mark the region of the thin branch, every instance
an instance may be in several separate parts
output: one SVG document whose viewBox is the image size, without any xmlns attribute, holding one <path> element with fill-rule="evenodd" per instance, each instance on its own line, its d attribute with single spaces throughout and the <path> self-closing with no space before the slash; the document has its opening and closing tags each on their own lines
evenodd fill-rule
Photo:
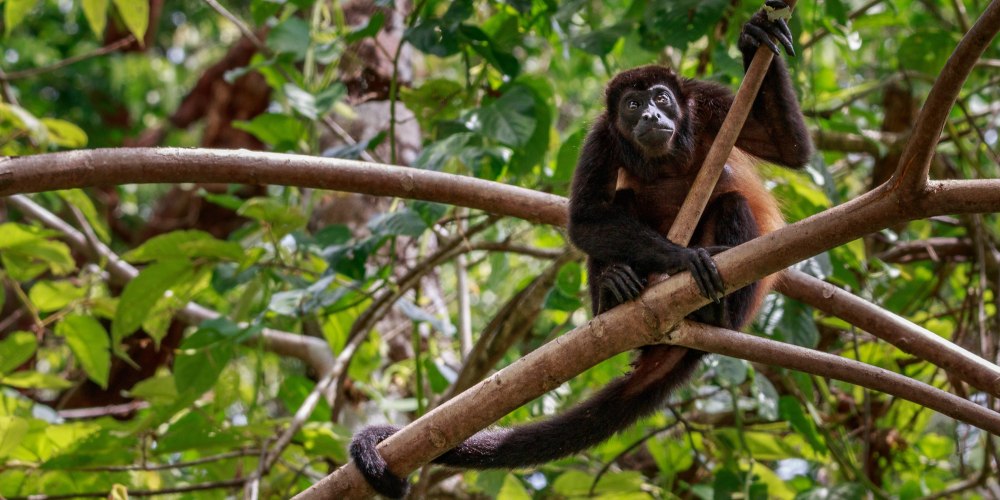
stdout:
<svg viewBox="0 0 1000 500">
<path fill-rule="evenodd" d="M 107 260 L 106 266 L 113 282 L 120 284 L 126 283 L 138 275 L 138 269 L 124 261 L 107 246 L 97 241 L 92 247 L 86 236 L 69 224 L 23 195 L 15 195 L 7 198 L 7 202 L 43 224 L 62 233 L 65 240 L 72 248 L 85 254 L 95 248 L 102 258 Z M 268 349 L 281 355 L 292 356 L 302 360 L 318 373 L 324 373 L 335 364 L 327 342 L 321 339 L 265 328 L 261 334 L 261 340 Z M 218 313 L 192 302 L 186 305 L 178 314 L 179 318 L 190 324 L 197 324 L 203 321 L 219 317 Z"/>
<path fill-rule="evenodd" d="M 187 149 L 181 148 L 116 148 L 65 152 L 0 159 L 0 196 L 21 193 L 49 191 L 74 187 L 150 183 L 212 182 L 258 185 L 276 184 L 354 192 L 382 196 L 397 196 L 463 206 L 521 218 L 531 222 L 564 225 L 566 218 L 566 200 L 562 197 L 489 181 L 439 172 L 350 160 L 237 150 Z"/>
<path fill-rule="evenodd" d="M 827 283 L 799 271 L 786 270 L 778 282 L 777 290 L 794 299 L 808 303 L 831 315 L 838 317 L 894 345 L 905 352 L 931 362 L 971 385 L 995 396 L 1000 396 L 1000 367 L 905 319 Z"/>
<path fill-rule="evenodd" d="M 262 40 L 260 40 L 249 26 L 223 6 L 215 0 L 202 0 L 218 13 L 234 24 L 244 37 L 251 41 L 257 49 L 266 55 L 271 55 L 271 51 Z"/>
<path fill-rule="evenodd" d="M 200 458 L 193 460 L 181 462 L 161 464 L 135 464 L 115 466 L 116 465 L 80 467 L 67 467 L 62 470 L 85 471 L 121 472 L 134 471 L 156 471 L 178 469 L 186 468 L 229 459 L 255 455 L 259 454 L 260 450 L 250 449 L 243 449 Z M 13 468 L 23 468 L 36 469 L 40 467 L 35 464 L 27 464 L 6 462 L 3 466 Z"/>
<path fill-rule="evenodd" d="M 674 221 L 667 235 L 668 240 L 682 246 L 687 246 L 704 211 L 751 109 L 774 55 L 765 45 L 761 44 L 758 48 L 722 124 Z M 789 0 L 785 3 L 792 9 L 795 5 L 795 0 Z"/>
<path fill-rule="evenodd" d="M 1000 414 L 977 404 L 902 375 L 857 361 L 752 335 L 693 322 L 685 321 L 682 326 L 669 335 L 670 343 L 741 358 L 840 380 L 902 398 L 934 410 L 960 421 L 966 422 L 996 435 L 1000 435 Z"/>
<path fill-rule="evenodd" d="M 926 185 L 932 157 L 947 118 L 963 84 L 974 66 L 1000 29 L 1000 0 L 992 0 L 970 31 L 963 38 L 940 72 L 916 120 L 916 124 L 901 158 L 896 171 L 887 183 L 891 186 L 915 193 Z"/>
<path fill-rule="evenodd" d="M 809 49 L 817 42 L 830 34 L 828 29 L 820 27 L 811 38 L 802 44 L 803 51 Z M 848 14 L 848 19 L 852 20 L 864 14 L 869 10 L 883 1 L 884 0 L 870 0 L 870 1 Z"/>
<path fill-rule="evenodd" d="M 46 73 L 53 72 L 81 61 L 88 59 L 102 56 L 119 50 L 137 41 L 133 35 L 129 35 L 120 40 L 87 53 L 71 57 L 46 66 L 19 71 L 9 72 L 0 76 L 0 81 L 10 81 L 35 77 Z"/>
<path fill-rule="evenodd" d="M 167 487 L 154 490 L 137 490 L 129 489 L 127 494 L 131 497 L 151 497 L 172 494 L 221 489 L 234 489 L 242 486 L 249 478 L 237 478 L 237 479 L 209 482 L 177 487 Z M 52 495 L 40 494 L 35 494 L 25 497 L 5 497 L 9 500 L 66 500 L 82 498 L 109 498 L 109 491 L 104 491 L 84 492 Z"/>
</svg>

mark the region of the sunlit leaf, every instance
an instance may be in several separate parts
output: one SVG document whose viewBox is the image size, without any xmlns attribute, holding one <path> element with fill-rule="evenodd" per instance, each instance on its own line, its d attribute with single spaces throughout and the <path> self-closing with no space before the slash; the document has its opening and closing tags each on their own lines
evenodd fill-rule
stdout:
<svg viewBox="0 0 1000 500">
<path fill-rule="evenodd" d="M 194 230 L 175 231 L 154 237 L 124 255 L 125 260 L 136 263 L 160 260 L 187 259 L 199 259 L 241 261 L 246 254 L 238 243 L 219 240 L 204 231 Z"/>
<path fill-rule="evenodd" d="M 94 317 L 73 314 L 66 317 L 56 325 L 55 332 L 65 338 L 71 350 L 89 378 L 103 388 L 107 388 L 110 369 L 111 354 L 109 337 L 103 326 Z"/>
<path fill-rule="evenodd" d="M 7 335 L 6 338 L 0 339 L 0 375 L 6 374 L 17 368 L 22 364 L 29 360 L 35 352 L 37 345 L 36 336 L 30 332 L 20 331 L 16 331 Z"/>
<path fill-rule="evenodd" d="M 128 29 L 141 44 L 144 39 L 148 27 L 149 19 L 149 0 L 112 0 L 117 10 Z"/>
<path fill-rule="evenodd" d="M 181 259 L 163 260 L 150 265 L 143 269 L 138 276 L 127 284 L 121 295 L 112 326 L 112 336 L 116 344 L 140 327 L 143 321 L 157 303 L 171 287 L 191 276 L 192 267 L 188 261 Z"/>
<path fill-rule="evenodd" d="M 99 37 L 103 36 L 108 13 L 109 0 L 81 0 L 81 6 L 92 32 Z"/>
<path fill-rule="evenodd" d="M 9 35 L 23 20 L 31 10 L 38 2 L 38 0 L 5 0 L 4 5 L 4 22 L 6 35 Z"/>
<path fill-rule="evenodd" d="M 46 128 L 48 132 L 48 138 L 51 143 L 66 148 L 81 148 L 86 146 L 88 141 L 87 135 L 83 130 L 73 123 L 63 120 L 48 118 L 42 118 L 41 122 Z"/>
</svg>

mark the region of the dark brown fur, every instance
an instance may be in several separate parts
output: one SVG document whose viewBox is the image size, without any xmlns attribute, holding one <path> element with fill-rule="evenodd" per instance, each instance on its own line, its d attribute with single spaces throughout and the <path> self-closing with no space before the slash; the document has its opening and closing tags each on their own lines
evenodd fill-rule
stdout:
<svg viewBox="0 0 1000 500">
<path fill-rule="evenodd" d="M 790 167 L 805 165 L 811 152 L 808 134 L 782 59 L 775 57 L 727 165 L 695 233 L 692 248 L 676 246 L 665 237 L 734 98 L 728 88 L 712 83 L 679 78 L 669 69 L 656 66 L 641 67 L 618 74 L 607 86 L 607 112 L 596 120 L 583 147 L 573 183 L 570 205 L 569 235 L 574 244 L 587 253 L 593 311 L 598 314 L 638 295 L 643 285 L 640 278 L 691 270 L 701 275 L 710 293 L 719 291 L 721 283 L 709 253 L 734 246 L 776 229 L 783 223 L 775 202 L 757 177 L 752 156 Z M 685 381 L 705 353 L 673 346 L 650 346 L 642 348 L 631 373 L 615 380 L 587 400 L 558 416 L 512 428 L 498 428 L 480 432 L 433 461 L 441 464 L 476 469 L 525 467 L 551 461 L 589 448 L 659 409 L 672 390 Z M 630 130 L 619 107 L 622 96 L 632 90 L 652 92 L 653 85 L 666 86 L 677 100 L 669 115 L 670 138 L 650 148 L 638 126 Z M 406 481 L 391 472 L 375 446 L 399 429 L 395 426 L 371 426 L 358 433 L 349 451 L 364 476 L 379 493 L 393 498 L 405 495 Z M 729 328 L 741 329 L 753 316 L 770 286 L 758 281 L 694 313 L 694 319 Z M 747 65 L 760 41 L 747 36 L 746 27 L 739 44 Z M 749 24 L 768 27 L 760 13 Z M 696 247 L 712 247 L 707 252 Z"/>
</svg>

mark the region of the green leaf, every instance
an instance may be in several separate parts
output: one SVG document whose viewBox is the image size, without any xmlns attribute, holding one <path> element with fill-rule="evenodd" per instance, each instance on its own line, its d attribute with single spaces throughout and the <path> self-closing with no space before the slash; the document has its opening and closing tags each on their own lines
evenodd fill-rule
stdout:
<svg viewBox="0 0 1000 500">
<path fill-rule="evenodd" d="M 44 239 L 55 233 L 29 226 L 12 223 L 0 224 L 0 259 L 11 278 L 17 281 L 27 281 L 36 277 L 45 271 L 49 271 L 56 275 L 64 275 L 75 269 L 75 263 L 65 243 Z"/>
<path fill-rule="evenodd" d="M 70 281 L 55 281 L 43 280 L 36 283 L 29 292 L 29 299 L 40 312 L 51 312 L 59 310 L 65 307 L 71 303 L 84 297 L 86 293 L 86 289 L 75 285 Z"/>
<path fill-rule="evenodd" d="M 141 44 L 144 39 L 148 27 L 149 17 L 149 0 L 112 0 L 125 25 L 129 30 Z"/>
<path fill-rule="evenodd" d="M 587 130 L 581 128 L 566 138 L 560 147 L 556 159 L 556 167 L 551 178 L 556 181 L 567 182 L 571 180 L 579 158 L 584 140 L 587 134 Z"/>
<path fill-rule="evenodd" d="M 955 442 L 949 437 L 934 433 L 928 433 L 920 437 L 917 445 L 926 457 L 936 460 L 945 460 L 951 456 L 956 452 Z"/>
<path fill-rule="evenodd" d="M 206 349 L 182 351 L 177 357 L 174 364 L 174 375 L 177 389 L 185 401 L 194 401 L 215 384 L 226 365 L 233 358 L 234 350 L 231 344 L 220 343 Z"/>
<path fill-rule="evenodd" d="M 103 388 L 107 388 L 110 371 L 111 350 L 108 335 L 103 326 L 94 317 L 79 315 L 69 315 L 56 325 L 55 331 L 57 335 L 64 336 L 72 352 L 90 379 Z"/>
<path fill-rule="evenodd" d="M 381 214 L 372 219 L 368 224 L 368 227 L 375 236 L 406 236 L 417 237 L 424 233 L 430 226 L 414 211 L 407 208 L 393 212 Z"/>
<path fill-rule="evenodd" d="M 354 43 L 368 37 L 374 37 L 382 27 L 385 21 L 385 15 L 380 11 L 376 11 L 369 19 L 367 24 L 352 30 L 347 36 L 346 39 L 347 43 Z"/>
<path fill-rule="evenodd" d="M 649 51 L 658 51 L 668 46 L 684 50 L 691 43 L 705 36 L 720 20 L 729 4 L 728 0 L 681 0 L 672 2 L 650 3 L 645 16 L 639 27 L 640 45 Z"/>
<path fill-rule="evenodd" d="M 0 341 L 0 375 L 8 373 L 17 368 L 32 357 L 37 348 L 37 340 L 35 335 L 29 332 L 23 331 L 17 331 L 10 334 L 5 338 Z"/>
<path fill-rule="evenodd" d="M 502 486 L 497 496 L 498 500 L 531 500 L 532 497 L 514 474 L 507 474 L 505 478 Z"/>
<path fill-rule="evenodd" d="M 271 113 L 265 113 L 255 117 L 250 121 L 233 121 L 233 127 L 251 133 L 258 139 L 280 151 L 293 151 L 298 148 L 298 144 L 306 138 L 307 128 L 301 120 L 293 116 Z"/>
<path fill-rule="evenodd" d="M 241 327 L 227 318 L 222 317 L 207 320 L 198 325 L 198 329 L 184 340 L 180 347 L 182 349 L 196 349 L 208 347 L 220 342 L 239 343 L 260 332 L 263 326 L 258 324 L 248 327 Z"/>
<path fill-rule="evenodd" d="M 20 444 L 29 433 L 30 428 L 29 423 L 26 419 L 12 416 L 0 416 L 0 459 L 9 456 Z"/>
<path fill-rule="evenodd" d="M 41 389 L 64 390 L 72 387 L 72 383 L 60 377 L 54 375 L 41 373 L 36 371 L 20 371 L 0 378 L 0 385 L 6 385 L 17 388 L 26 389 Z"/>
<path fill-rule="evenodd" d="M 275 199 L 260 197 L 248 199 L 238 210 L 238 214 L 267 224 L 277 236 L 281 237 L 290 232 L 305 226 L 307 219 L 296 206 L 291 206 Z"/>
<path fill-rule="evenodd" d="M 571 38 L 570 42 L 573 46 L 585 52 L 599 57 L 607 55 L 612 50 L 619 40 L 633 30 L 633 26 L 627 23 L 623 23 L 605 29 L 597 30 L 578 36 Z"/>
<path fill-rule="evenodd" d="M 511 147 L 517 148 L 526 145 L 535 130 L 536 120 L 532 114 L 534 107 L 534 100 L 530 90 L 522 86 L 515 86 L 496 101 L 491 104 L 480 109 L 477 114 L 479 121 L 479 128 L 483 134 Z"/>
<path fill-rule="evenodd" d="M 420 87 L 414 88 L 403 87 L 400 91 L 400 96 L 403 102 L 415 115 L 422 129 L 432 130 L 436 121 L 457 119 L 465 96 L 464 87 L 457 82 L 442 78 L 426 80 Z"/>
<path fill-rule="evenodd" d="M 157 303 L 164 298 L 164 294 L 172 287 L 190 277 L 193 272 L 190 263 L 185 260 L 177 259 L 175 260 L 162 260 L 143 269 L 138 276 L 126 285 L 121 295 L 112 325 L 112 335 L 115 345 L 139 328 L 144 320 Z"/>
<path fill-rule="evenodd" d="M 82 0 L 81 4 L 86 18 L 94 34 L 99 37 L 103 36 L 106 24 L 109 0 Z"/>
<path fill-rule="evenodd" d="M 106 220 L 99 215 L 92 201 L 82 189 L 69 189 L 67 190 L 61 190 L 56 192 L 65 202 L 72 205 L 78 209 L 93 229 L 98 239 L 105 243 L 110 242 L 110 234 Z"/>
<path fill-rule="evenodd" d="M 280 23 L 272 29 L 268 35 L 267 42 L 267 46 L 279 54 L 293 54 L 296 60 L 304 59 L 311 42 L 309 25 L 301 18 L 292 16 Z"/>
<path fill-rule="evenodd" d="M 556 280 L 556 287 L 564 294 L 572 297 L 579 293 L 583 283 L 582 270 L 581 266 L 575 262 L 570 262 L 563 266 L 559 271 Z"/>
<path fill-rule="evenodd" d="M 163 375 L 149 378 L 138 383 L 129 391 L 129 396 L 149 401 L 155 404 L 159 403 L 168 404 L 174 402 L 178 396 L 174 375 Z"/>
<path fill-rule="evenodd" d="M 245 256 L 244 250 L 238 243 L 219 240 L 206 232 L 198 230 L 183 230 L 168 233 L 154 237 L 137 248 L 126 253 L 123 258 L 130 262 L 143 262 L 182 259 L 202 259 L 241 262 Z"/>
<path fill-rule="evenodd" d="M 88 136 L 83 130 L 73 123 L 63 120 L 48 118 L 43 118 L 39 121 L 47 128 L 49 142 L 58 146 L 68 148 L 81 148 L 86 146 L 88 142 Z"/>
<path fill-rule="evenodd" d="M 5 0 L 4 5 L 4 22 L 6 35 L 9 35 L 18 24 L 20 24 L 30 11 L 36 4 L 38 0 Z"/>
<path fill-rule="evenodd" d="M 634 492 L 641 492 L 645 482 L 640 471 L 627 471 L 625 472 L 613 472 L 603 475 L 593 491 L 598 494 L 607 493 L 619 494 Z M 585 472 L 577 470 L 570 470 L 557 478 L 553 484 L 554 493 L 568 497 L 590 497 L 589 492 L 594 476 Z"/>
<path fill-rule="evenodd" d="M 803 409 L 801 404 L 798 400 L 791 396 L 782 396 L 779 400 L 779 413 L 780 417 L 788 421 L 797 432 L 804 437 L 813 449 L 818 452 L 826 453 L 827 449 L 824 441 L 817 429 L 813 420 L 809 418 Z"/>
</svg>

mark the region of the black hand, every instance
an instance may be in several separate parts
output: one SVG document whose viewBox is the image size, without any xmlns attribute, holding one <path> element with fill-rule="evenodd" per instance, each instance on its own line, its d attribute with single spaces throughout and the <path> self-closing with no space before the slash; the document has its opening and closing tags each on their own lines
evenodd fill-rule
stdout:
<svg viewBox="0 0 1000 500">
<path fill-rule="evenodd" d="M 714 262 L 711 257 L 709 251 L 704 248 L 689 248 L 690 252 L 686 256 L 685 263 L 687 268 L 691 273 L 699 289 L 704 296 L 718 303 L 725 294 L 725 286 Z"/>
<path fill-rule="evenodd" d="M 606 291 L 615 297 L 615 305 L 637 298 L 641 293 L 644 285 L 639 277 L 635 273 L 631 267 L 625 264 L 612 264 L 604 270 L 599 278 L 599 286 L 602 292 L 602 297 Z M 601 311 L 605 310 L 614 306 L 608 303 L 606 308 L 602 303 Z"/>
<path fill-rule="evenodd" d="M 750 51 L 755 51 L 760 44 L 766 45 L 775 55 L 779 55 L 779 50 L 776 44 L 771 40 L 771 36 L 777 39 L 785 49 L 786 53 L 791 56 L 795 56 L 792 40 L 792 34 L 785 20 L 781 18 L 771 21 L 765 11 L 761 10 L 756 13 L 744 27 L 739 40 L 740 49 L 745 52 Z M 776 0 L 768 0 L 765 5 L 776 10 L 788 8 L 784 1 Z"/>
</svg>

